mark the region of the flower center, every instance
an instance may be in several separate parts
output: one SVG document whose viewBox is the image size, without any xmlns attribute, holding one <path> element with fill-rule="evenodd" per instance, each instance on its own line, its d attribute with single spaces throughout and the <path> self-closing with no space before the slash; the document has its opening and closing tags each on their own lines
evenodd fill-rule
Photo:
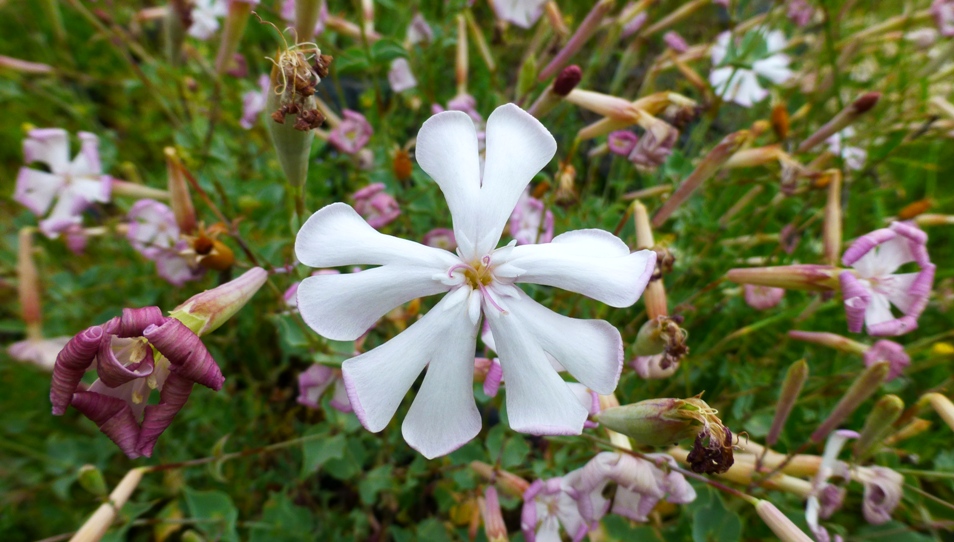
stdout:
<svg viewBox="0 0 954 542">
<path fill-rule="evenodd" d="M 468 264 L 463 262 L 450 268 L 448 272 L 448 277 L 453 277 L 455 272 L 461 272 L 464 279 L 464 283 L 474 290 L 479 290 L 485 300 L 491 304 L 501 312 L 507 313 L 494 299 L 491 295 L 489 289 L 496 280 L 491 263 L 491 255 L 485 255 L 479 260 L 474 261 Z"/>
</svg>

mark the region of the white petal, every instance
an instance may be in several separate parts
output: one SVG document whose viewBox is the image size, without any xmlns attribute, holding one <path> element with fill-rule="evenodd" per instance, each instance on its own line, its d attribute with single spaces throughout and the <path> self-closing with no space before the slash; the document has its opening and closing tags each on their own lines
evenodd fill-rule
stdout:
<svg viewBox="0 0 954 542">
<path fill-rule="evenodd" d="M 911 248 L 911 240 L 899 235 L 886 241 L 867 253 L 857 262 L 852 266 L 859 269 L 863 277 L 884 277 L 893 273 L 901 266 L 915 260 Z M 866 268 L 864 272 L 858 265 L 861 260 L 867 260 L 861 266 Z M 865 275 L 865 271 L 871 274 Z"/>
<path fill-rule="evenodd" d="M 552 158 L 556 151 L 556 141 L 539 121 L 521 108 L 513 104 L 506 104 L 497 108 L 488 119 L 486 129 L 486 159 L 480 193 L 478 227 L 480 238 L 476 240 L 478 254 L 487 254 L 496 247 L 505 226 L 520 196 L 531 180 Z"/>
<path fill-rule="evenodd" d="M 64 182 L 62 177 L 45 172 L 31 169 L 25 167 L 20 169 L 16 183 L 15 193 L 13 199 L 25 206 L 38 216 L 45 215 L 56 195 L 62 187 Z"/>
<path fill-rule="evenodd" d="M 459 111 L 446 111 L 433 116 L 424 122 L 418 134 L 415 155 L 422 169 L 435 180 L 444 195 L 451 213 L 456 237 L 462 252 L 469 257 L 474 257 L 472 245 L 477 235 L 476 224 L 477 209 L 480 186 L 480 171 L 477 136 L 473 121 L 467 114 Z"/>
<path fill-rule="evenodd" d="M 786 46 L 788 41 L 783 32 L 779 30 L 775 30 L 765 33 L 764 37 L 766 44 L 768 53 L 773 54 L 783 50 Z"/>
<path fill-rule="evenodd" d="M 731 99 L 736 103 L 745 107 L 750 107 L 755 103 L 762 101 L 768 96 L 768 91 L 761 87 L 756 76 L 751 70 L 737 70 L 737 76 L 734 83 L 730 85 Z"/>
<path fill-rule="evenodd" d="M 523 28 L 529 28 L 538 20 L 542 13 L 546 0 L 492 0 L 492 5 L 498 17 Z"/>
<path fill-rule="evenodd" d="M 731 32 L 725 31 L 718 35 L 716 41 L 710 48 L 710 52 L 712 63 L 715 66 L 719 65 L 724 59 L 727 53 L 731 36 Z M 714 81 L 712 86 L 715 86 Z"/>
<path fill-rule="evenodd" d="M 512 313 L 489 318 L 506 383 L 506 402 L 510 425 L 515 431 L 540 435 L 544 434 L 551 435 L 557 434 L 572 435 L 580 434 L 588 413 L 556 371 L 551 367 L 537 338 L 528 328 L 526 321 Z"/>
<path fill-rule="evenodd" d="M 869 327 L 873 325 L 896 319 L 895 316 L 892 314 L 888 297 L 875 291 L 871 292 L 871 299 L 865 313 L 865 324 Z"/>
<path fill-rule="evenodd" d="M 455 362 L 441 357 L 448 351 L 456 351 L 464 347 L 458 344 L 469 336 L 476 337 L 476 325 L 472 330 L 466 310 L 466 305 L 452 295 L 443 298 L 433 309 L 407 329 L 384 344 L 368 352 L 344 362 L 342 368 L 344 380 L 353 409 L 364 427 L 373 432 L 381 431 L 392 418 L 402 400 L 422 370 L 430 361 Z M 470 342 L 470 351 L 467 363 L 472 367 L 475 339 Z"/>
<path fill-rule="evenodd" d="M 920 273 L 906 273 L 904 274 L 893 274 L 882 278 L 873 289 L 877 292 L 885 294 L 891 303 L 900 309 L 903 313 L 908 313 L 912 305 L 915 301 L 919 301 L 918 297 L 911 294 L 911 289 Z"/>
<path fill-rule="evenodd" d="M 589 389 L 604 395 L 611 393 L 615 390 L 623 364 L 623 347 L 620 334 L 615 327 L 603 320 L 583 320 L 566 317 L 550 310 L 521 292 L 520 299 L 508 301 L 508 308 L 541 347 L 561 364 L 568 372 Z"/>
<path fill-rule="evenodd" d="M 355 340 L 372 327 L 378 319 L 392 309 L 413 299 L 447 291 L 449 287 L 432 279 L 433 275 L 442 270 L 433 268 L 401 265 L 387 265 L 359 272 L 331 275 L 318 275 L 306 278 L 300 283 L 297 295 L 298 307 L 303 319 L 314 331 L 327 338 L 340 341 Z"/>
<path fill-rule="evenodd" d="M 418 243 L 382 234 L 369 225 L 353 208 L 343 203 L 333 203 L 314 213 L 301 228 L 296 238 L 295 249 L 297 258 L 306 265 L 319 268 L 352 265 L 372 265 L 397 264 L 424 266 L 432 268 L 439 267 L 446 270 L 460 261 L 450 252 L 425 246 Z"/>
<path fill-rule="evenodd" d="M 69 187 L 73 193 L 90 203 L 95 202 L 105 203 L 109 201 L 111 193 L 111 182 L 105 179 L 95 178 L 74 178 Z"/>
<path fill-rule="evenodd" d="M 431 360 L 422 385 L 410 408 L 402 426 L 402 432 L 408 444 L 429 459 L 452 452 L 475 437 L 481 429 L 481 418 L 476 406 L 473 393 L 474 363 L 474 350 L 478 327 L 465 313 L 463 322 L 459 315 L 452 315 L 453 309 L 448 311 L 442 318 L 453 319 L 453 324 L 440 339 L 442 346 Z M 455 310 L 459 312 L 464 304 L 460 304 Z"/>
<path fill-rule="evenodd" d="M 754 62 L 752 66 L 754 71 L 758 74 L 770 80 L 776 84 L 781 84 L 791 79 L 793 72 L 788 68 L 789 62 L 788 56 L 780 53 L 770 57 L 760 60 Z"/>
<path fill-rule="evenodd" d="M 81 149 L 70 165 L 70 173 L 74 178 L 79 177 L 87 177 L 100 176 L 102 169 L 99 153 L 99 140 L 97 136 L 88 132 L 79 132 L 78 135 L 81 141 Z"/>
<path fill-rule="evenodd" d="M 590 229 L 573 231 L 557 236 L 548 244 L 518 246 L 514 248 L 508 263 L 526 271 L 517 278 L 518 282 L 546 285 L 577 292 L 615 307 L 628 307 L 636 302 L 648 283 L 655 268 L 655 252 L 647 250 L 630 253 L 628 248 L 621 240 L 609 233 L 601 230 Z"/>
<path fill-rule="evenodd" d="M 24 158 L 26 163 L 38 162 L 46 164 L 54 174 L 60 174 L 67 173 L 69 166 L 69 144 L 68 133 L 64 130 L 55 128 L 31 130 L 28 134 L 28 138 L 24 140 L 23 145 Z"/>
</svg>

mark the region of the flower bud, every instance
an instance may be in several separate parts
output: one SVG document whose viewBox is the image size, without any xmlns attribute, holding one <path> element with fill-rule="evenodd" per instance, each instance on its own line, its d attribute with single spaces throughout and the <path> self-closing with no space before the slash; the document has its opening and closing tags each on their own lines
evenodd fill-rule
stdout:
<svg viewBox="0 0 954 542">
<path fill-rule="evenodd" d="M 539 74 L 538 80 L 542 82 L 550 78 L 565 66 L 575 54 L 598 30 L 605 17 L 614 7 L 615 0 L 601 0 L 595 4 L 563 48 Z"/>
<path fill-rule="evenodd" d="M 95 466 L 87 463 L 80 468 L 77 475 L 77 479 L 81 487 L 92 494 L 101 497 L 107 495 L 107 488 L 101 471 Z"/>
<path fill-rule="evenodd" d="M 821 443 L 833 429 L 839 425 L 858 408 L 858 406 L 876 392 L 884 381 L 890 369 L 889 362 L 880 362 L 869 367 L 859 375 L 842 397 L 828 417 L 811 435 L 811 442 Z"/>
<path fill-rule="evenodd" d="M 868 92 L 857 99 L 851 104 L 837 114 L 827 123 L 820 128 L 813 134 L 804 140 L 797 148 L 797 152 L 802 153 L 810 150 L 833 135 L 838 133 L 853 123 L 863 114 L 870 110 L 876 105 L 882 95 L 877 92 Z"/>
<path fill-rule="evenodd" d="M 502 516 L 502 513 L 496 489 L 492 486 L 488 486 L 485 492 L 485 496 L 478 501 L 483 522 L 486 536 L 489 542 L 507 542 L 508 539 L 506 526 Z"/>
<path fill-rule="evenodd" d="M 471 469 L 489 481 L 495 482 L 499 488 L 513 497 L 522 498 L 524 494 L 531 484 L 519 476 L 480 461 L 472 461 L 470 464 Z"/>
<path fill-rule="evenodd" d="M 927 400 L 934 409 L 953 431 L 954 429 L 954 404 L 945 396 L 938 393 L 929 393 L 922 397 L 921 402 Z"/>
<path fill-rule="evenodd" d="M 170 316 L 180 321 L 196 334 L 200 336 L 210 333 L 222 325 L 244 306 L 266 281 L 268 275 L 264 269 L 257 267 L 251 269 L 238 278 L 216 288 L 203 292 L 192 297 L 170 312 Z"/>
<path fill-rule="evenodd" d="M 699 409 L 685 400 L 668 398 L 647 400 L 632 404 L 609 408 L 596 415 L 595 419 L 606 428 L 630 437 L 639 445 L 660 446 L 670 445 L 682 440 L 695 437 L 703 428 L 704 424 L 694 416 L 688 415 L 686 411 L 698 411 Z"/>
<path fill-rule="evenodd" d="M 789 368 L 781 387 L 772 424 L 766 439 L 766 444 L 771 447 L 777 442 L 778 438 L 808 376 L 808 363 L 803 359 L 792 364 Z"/>
<path fill-rule="evenodd" d="M 765 523 L 782 542 L 812 542 L 812 539 L 802 531 L 786 516 L 774 506 L 771 502 L 764 500 L 758 500 L 755 505 L 756 511 L 760 517 Z"/>
<path fill-rule="evenodd" d="M 18 260 L 17 259 L 18 292 L 21 308 L 22 317 L 28 328 L 28 334 L 33 338 L 39 339 L 41 334 L 40 330 L 41 318 L 41 307 L 38 274 L 33 258 L 33 228 L 22 228 L 19 233 Z"/>
<path fill-rule="evenodd" d="M 298 115 L 316 108 L 313 96 L 300 96 L 294 89 L 294 82 L 300 78 L 311 79 L 307 71 L 307 64 L 297 51 L 285 51 L 279 58 L 278 65 L 273 66 L 270 78 L 271 82 L 266 99 L 266 111 L 272 112 L 272 117 L 275 122 L 265 122 L 277 154 L 279 163 L 289 183 L 299 191 L 307 179 L 309 157 L 315 131 L 296 129 Z"/>
<path fill-rule="evenodd" d="M 841 270 L 837 267 L 811 264 L 795 264 L 797 265 L 754 268 L 738 268 L 732 269 L 725 275 L 728 280 L 741 284 L 749 284 L 795 290 L 816 291 L 827 292 L 840 288 L 838 277 Z"/>
<path fill-rule="evenodd" d="M 182 234 L 192 234 L 197 228 L 196 214 L 188 185 L 182 168 L 184 167 L 178 157 L 174 148 L 167 146 L 164 150 L 166 159 L 168 178 L 168 188 L 171 199 L 171 206 L 177 224 Z"/>
<path fill-rule="evenodd" d="M 904 402 L 896 395 L 886 395 L 876 402 L 866 420 L 862 431 L 854 446 L 854 454 L 857 461 L 862 462 L 874 452 L 892 430 L 895 422 L 900 416 L 904 408 Z"/>
<path fill-rule="evenodd" d="M 225 74 L 230 68 L 230 64 L 234 57 L 250 16 L 253 5 L 257 5 L 260 0 L 229 0 L 228 5 L 228 11 L 215 64 L 215 70 L 218 75 Z"/>
</svg>

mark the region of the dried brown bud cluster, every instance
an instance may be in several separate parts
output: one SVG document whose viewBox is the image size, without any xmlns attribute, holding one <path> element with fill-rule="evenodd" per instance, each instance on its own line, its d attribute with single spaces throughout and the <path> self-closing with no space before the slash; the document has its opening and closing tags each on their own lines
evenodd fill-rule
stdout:
<svg viewBox="0 0 954 542">
<path fill-rule="evenodd" d="M 308 50 L 292 48 L 281 53 L 272 76 L 276 94 L 280 95 L 279 106 L 270 116 L 276 123 L 284 124 L 286 115 L 296 115 L 294 129 L 302 131 L 309 131 L 319 127 L 324 123 L 325 117 L 314 105 L 315 88 L 328 73 L 333 57 L 329 55 L 324 55 L 316 48 L 311 51 L 314 61 L 309 64 Z"/>
<path fill-rule="evenodd" d="M 677 315 L 671 316 L 661 315 L 647 321 L 638 332 L 636 341 L 634 345 L 634 353 L 638 356 L 650 356 L 663 354 L 663 359 L 660 363 L 661 368 L 665 369 L 678 362 L 689 353 L 689 348 L 686 342 L 688 336 L 685 330 L 680 325 L 683 321 L 682 317 Z"/>
<path fill-rule="evenodd" d="M 687 460 L 692 471 L 701 474 L 720 474 L 726 472 L 734 463 L 731 430 L 723 426 L 713 426 L 711 430 L 708 426 L 696 436 L 692 449 L 687 456 Z M 719 428 L 723 431 L 714 431 Z"/>
</svg>

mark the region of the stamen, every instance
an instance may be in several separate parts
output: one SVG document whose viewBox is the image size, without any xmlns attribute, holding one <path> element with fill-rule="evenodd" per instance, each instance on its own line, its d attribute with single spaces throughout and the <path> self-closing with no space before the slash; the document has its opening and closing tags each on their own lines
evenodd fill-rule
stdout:
<svg viewBox="0 0 954 542">
<path fill-rule="evenodd" d="M 452 278 L 454 272 L 458 270 L 458 269 L 462 269 L 466 270 L 468 269 L 472 269 L 472 267 L 466 264 L 461 263 L 463 264 L 458 264 L 450 268 L 448 272 L 448 278 Z"/>
<path fill-rule="evenodd" d="M 509 313 L 499 305 L 497 303 L 490 294 L 486 287 L 482 283 L 478 283 L 478 287 L 485 299 L 486 299 L 497 309 L 503 314 L 506 315 Z"/>
</svg>

